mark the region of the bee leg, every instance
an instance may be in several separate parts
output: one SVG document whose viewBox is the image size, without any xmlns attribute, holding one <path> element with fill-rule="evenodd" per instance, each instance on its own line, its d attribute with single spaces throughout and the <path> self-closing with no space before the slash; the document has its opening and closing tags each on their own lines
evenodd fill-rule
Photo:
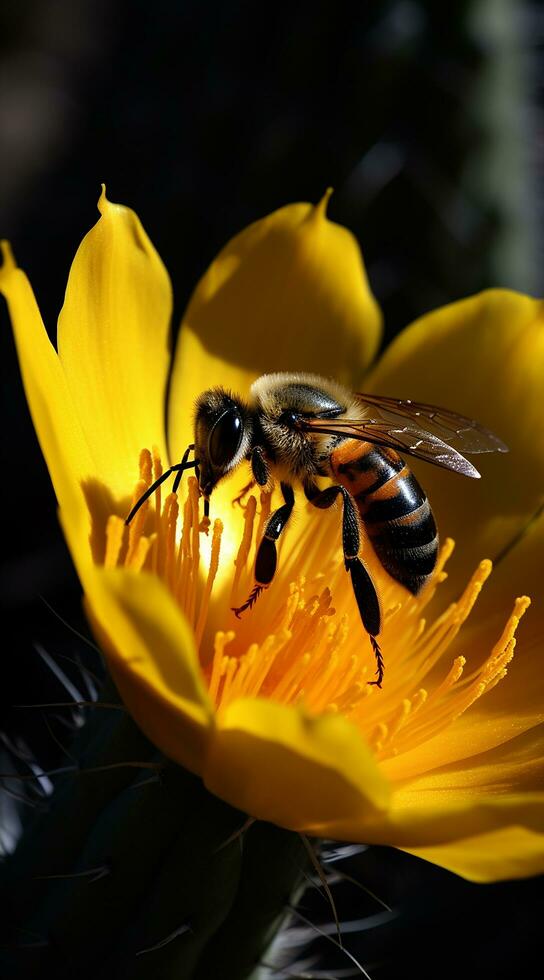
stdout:
<svg viewBox="0 0 544 980">
<path fill-rule="evenodd" d="M 266 486 L 270 479 L 269 467 L 262 446 L 255 446 L 252 451 L 251 456 L 251 466 L 253 477 L 249 482 L 232 501 L 232 507 L 237 504 L 241 507 L 247 506 L 241 503 L 243 499 L 255 485 Z"/>
<path fill-rule="evenodd" d="M 342 494 L 343 504 L 342 537 L 345 569 L 350 573 L 353 590 L 363 625 L 368 634 L 376 661 L 376 680 L 369 682 L 381 688 L 384 671 L 384 660 L 376 637 L 381 629 L 381 616 L 379 602 L 375 587 L 369 574 L 358 556 L 360 547 L 360 534 L 356 506 L 352 496 L 343 486 L 335 485 L 320 491 L 315 483 L 307 483 L 304 488 L 308 500 L 315 506 L 321 509 L 326 509 L 333 505 L 338 495 Z"/>
<path fill-rule="evenodd" d="M 125 520 L 125 525 L 129 525 L 132 520 L 138 511 L 145 502 L 155 491 L 164 482 L 174 473 L 176 473 L 175 480 L 173 486 L 173 493 L 177 491 L 183 472 L 188 469 L 198 467 L 198 460 L 188 461 L 189 454 L 194 448 L 194 444 L 190 444 L 187 448 L 180 463 L 172 466 L 161 475 L 142 495 L 135 504 Z"/>
<path fill-rule="evenodd" d="M 254 481 L 257 484 L 262 487 L 268 484 L 270 477 L 270 473 L 264 450 L 262 447 L 257 445 L 253 447 L 251 458 L 251 465 Z"/>
<path fill-rule="evenodd" d="M 244 604 L 232 610 L 238 618 L 247 609 L 253 606 L 264 589 L 268 587 L 272 581 L 277 567 L 277 559 L 276 542 L 286 526 L 293 510 L 295 499 L 292 487 L 288 484 L 282 482 L 281 487 L 285 503 L 272 513 L 268 521 L 261 541 L 258 548 L 255 566 L 255 575 L 256 583 L 250 595 Z"/>
<path fill-rule="evenodd" d="M 237 505 L 243 509 L 248 505 L 244 502 L 243 504 L 242 502 L 247 495 L 256 484 L 256 480 L 251 479 L 243 488 L 239 493 L 232 501 L 232 506 L 234 507 Z"/>
</svg>

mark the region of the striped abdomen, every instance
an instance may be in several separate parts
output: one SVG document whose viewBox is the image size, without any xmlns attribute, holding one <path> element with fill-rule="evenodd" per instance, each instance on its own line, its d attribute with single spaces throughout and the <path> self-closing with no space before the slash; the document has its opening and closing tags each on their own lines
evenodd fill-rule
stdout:
<svg viewBox="0 0 544 980">
<path fill-rule="evenodd" d="M 331 455 L 331 466 L 334 478 L 352 494 L 374 549 L 381 563 L 389 574 L 416 595 L 435 567 L 438 551 L 438 537 L 436 525 L 425 493 L 402 459 L 394 450 L 355 440 L 345 440 Z"/>
</svg>

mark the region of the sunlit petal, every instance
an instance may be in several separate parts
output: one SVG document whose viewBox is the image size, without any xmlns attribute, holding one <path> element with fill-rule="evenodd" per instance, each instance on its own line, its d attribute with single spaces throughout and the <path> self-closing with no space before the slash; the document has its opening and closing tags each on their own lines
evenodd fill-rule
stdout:
<svg viewBox="0 0 544 980">
<path fill-rule="evenodd" d="M 490 290 L 427 314 L 400 334 L 389 347 L 365 384 L 371 391 L 439 404 L 474 418 L 498 434 L 510 448 L 509 454 L 484 454 L 470 457 L 482 474 L 481 481 L 462 478 L 417 461 L 411 462 L 428 494 L 443 534 L 451 534 L 458 544 L 450 569 L 450 591 L 454 594 L 460 580 L 482 555 L 493 559 L 516 536 L 542 502 L 544 491 L 544 416 L 541 405 L 541 394 L 544 389 L 544 308 L 541 302 L 507 290 Z"/>
<path fill-rule="evenodd" d="M 387 807 L 389 793 L 387 784 L 381 776 L 370 751 L 355 728 L 340 716 L 311 716 L 301 709 L 295 710 L 280 704 L 255 699 L 236 701 L 219 714 L 217 726 L 204 769 L 204 779 L 211 790 L 251 814 L 293 829 L 320 834 L 325 826 L 332 833 L 336 820 L 349 815 L 358 815 L 362 823 Z"/>
<path fill-rule="evenodd" d="M 359 381 L 376 352 L 381 334 L 381 316 L 367 281 L 359 247 L 349 231 L 325 218 L 327 196 L 316 206 L 297 204 L 284 207 L 243 230 L 222 250 L 196 288 L 185 314 L 176 353 L 169 405 L 169 439 L 172 456 L 177 459 L 191 440 L 194 400 L 206 388 L 221 384 L 245 396 L 253 379 L 267 372 L 293 370 L 323 373 L 354 386 Z"/>
<path fill-rule="evenodd" d="M 108 665 L 124 701 L 145 734 L 171 758 L 193 771 L 200 771 L 209 728 L 213 723 L 213 714 L 202 679 L 195 649 L 194 633 L 180 609 L 158 577 L 134 570 L 96 566 L 92 561 L 88 541 L 88 520 L 79 510 L 65 508 L 60 514 L 65 534 L 85 592 L 87 612 L 108 658 Z"/>
<path fill-rule="evenodd" d="M 51 476 L 57 498 L 61 503 L 79 496 L 80 480 L 95 472 L 97 465 L 79 422 L 72 396 L 56 351 L 48 339 L 32 289 L 24 272 L 17 268 L 7 243 L 3 243 L 3 264 L 0 268 L 0 289 L 8 303 L 26 395 L 34 424 Z"/>
<path fill-rule="evenodd" d="M 431 755 L 434 747 L 432 742 L 420 749 L 420 773 L 409 782 L 409 794 L 420 793 L 422 800 L 426 794 L 459 791 L 468 799 L 473 795 L 504 793 L 521 789 L 532 791 L 541 788 L 544 757 L 544 721 L 519 735 L 512 734 L 510 738 L 497 743 L 478 752 L 478 723 L 472 722 L 472 734 L 466 725 L 461 727 L 467 740 L 471 734 L 475 737 L 474 743 L 469 742 L 465 755 L 445 764 L 437 764 L 440 757 L 439 748 L 432 771 L 426 772 L 426 756 Z M 396 764 L 396 759 L 386 760 L 382 767 L 385 774 L 394 781 L 401 772 L 405 782 L 409 774 L 405 759 L 402 768 Z"/>
<path fill-rule="evenodd" d="M 135 213 L 126 207 L 110 203 L 103 192 L 99 202 L 101 218 L 82 241 L 71 268 L 64 305 L 59 318 L 58 339 L 59 353 L 76 411 L 91 447 L 97 469 L 94 473 L 105 479 L 113 493 L 124 494 L 133 486 L 132 467 L 142 445 L 156 444 L 165 456 L 164 425 L 164 402 L 169 360 L 168 338 L 172 301 L 170 278 Z"/>
<path fill-rule="evenodd" d="M 483 883 L 527 877 L 544 872 L 544 835 L 540 831 L 518 826 L 508 826 L 499 829 L 441 844 L 416 848 L 404 848 L 409 852 L 425 860 L 445 868 L 472 881 Z"/>
</svg>

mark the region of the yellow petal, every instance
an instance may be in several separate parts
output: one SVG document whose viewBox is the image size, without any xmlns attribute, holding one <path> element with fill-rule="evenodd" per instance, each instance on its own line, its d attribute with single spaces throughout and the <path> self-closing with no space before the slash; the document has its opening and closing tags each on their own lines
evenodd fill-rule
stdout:
<svg viewBox="0 0 544 980">
<path fill-rule="evenodd" d="M 541 788 L 544 768 L 544 726 L 541 725 L 488 751 L 437 769 L 409 782 L 394 792 L 390 810 L 385 819 L 380 842 L 394 844 L 476 880 L 490 880 L 534 874 L 544 870 L 544 793 Z"/>
<path fill-rule="evenodd" d="M 85 593 L 87 610 L 98 639 L 106 654 L 111 674 L 130 713 L 149 739 L 170 758 L 194 772 L 200 772 L 206 744 L 213 721 L 213 711 L 200 673 L 193 632 L 175 601 L 159 578 L 151 574 L 121 569 L 108 569 L 92 564 L 88 542 L 88 517 L 80 511 L 64 509 L 60 515 L 66 536 Z"/>
<path fill-rule="evenodd" d="M 481 481 L 463 478 L 417 461 L 410 461 L 428 494 L 442 534 L 452 535 L 458 545 L 449 567 L 450 581 L 440 591 L 454 593 L 462 580 L 482 557 L 494 558 L 522 528 L 542 501 L 544 482 L 544 414 L 541 409 L 544 386 L 544 306 L 533 299 L 507 290 L 490 290 L 423 316 L 394 340 L 365 384 L 371 391 L 439 404 L 474 418 L 498 434 L 510 448 L 510 454 L 481 454 L 470 458 L 483 475 Z"/>
<path fill-rule="evenodd" d="M 455 797 L 476 805 L 483 796 L 511 793 L 536 791 L 541 788 L 544 769 L 544 724 L 539 724 L 519 735 L 515 735 L 487 750 L 474 751 L 473 743 L 467 738 L 465 755 L 447 764 L 435 765 L 434 769 L 409 780 L 395 795 L 395 807 L 400 807 L 405 799 L 411 804 L 414 800 L 424 805 L 435 803 L 437 812 L 445 801 L 450 801 Z M 395 759 L 390 764 L 384 763 L 381 767 L 390 779 L 396 780 Z M 477 749 L 477 725 L 473 724 L 473 732 Z"/>
<path fill-rule="evenodd" d="M 425 792 L 415 783 L 393 795 L 391 809 L 384 821 L 384 827 L 368 834 L 368 842 L 391 844 L 403 849 L 431 846 L 457 840 L 509 826 L 523 826 L 532 831 L 541 832 L 544 825 L 544 792 L 497 794 L 485 794 L 481 792 L 473 798 L 465 792 L 448 787 Z M 544 848 L 544 833 L 542 840 Z"/>
<path fill-rule="evenodd" d="M 115 494 L 122 495 L 132 491 L 135 463 L 142 447 L 156 444 L 165 460 L 164 401 L 169 361 L 168 336 L 172 299 L 168 274 L 134 212 L 127 208 L 109 202 L 103 192 L 99 202 L 101 217 L 81 243 L 71 268 L 64 305 L 60 315 L 58 340 L 59 352 L 75 407 L 96 462 L 95 475 L 100 476 Z"/>
<path fill-rule="evenodd" d="M 389 810 L 364 827 L 348 820 L 336 826 L 335 838 L 342 840 L 364 840 L 369 844 L 391 845 L 422 857 L 476 881 L 489 881 L 535 874 L 544 870 L 544 792 L 488 793 L 481 791 L 472 798 L 465 793 L 450 786 L 426 792 L 414 783 L 405 789 L 393 792 Z M 478 862 L 478 840 L 481 846 L 481 856 Z"/>
<path fill-rule="evenodd" d="M 148 738 L 169 758 L 196 773 L 201 773 L 206 744 L 213 721 L 213 713 L 200 675 L 194 643 L 194 635 L 178 607 L 162 583 L 154 576 L 120 570 L 105 571 L 96 569 L 96 586 L 87 591 L 87 601 L 93 618 L 100 628 L 98 637 L 107 656 L 109 668 L 123 700 L 131 715 Z"/>
<path fill-rule="evenodd" d="M 3 243 L 3 264 L 0 270 L 0 290 L 6 298 L 13 328 L 26 396 L 39 441 L 49 469 L 58 501 L 65 502 L 80 494 L 79 485 L 81 480 L 96 471 L 96 464 L 81 428 L 63 370 L 56 352 L 48 339 L 32 289 L 24 272 L 17 268 L 7 243 Z"/>
<path fill-rule="evenodd" d="M 502 707 L 486 705 L 497 689 L 483 698 L 481 708 L 480 702 L 443 732 L 409 752 L 385 760 L 382 764 L 383 773 L 392 780 L 413 778 L 428 773 L 446 773 L 445 767 L 459 763 L 469 773 L 474 759 L 482 753 L 489 755 L 498 747 L 508 746 L 511 742 L 524 735 L 530 735 L 536 739 L 535 746 L 544 746 L 544 739 L 541 726 L 544 721 L 544 711 L 542 707 L 542 685 L 540 689 L 540 706 L 533 697 L 526 707 L 507 703 L 511 674 L 503 685 L 504 697 Z M 525 773 L 530 774 L 532 765 L 543 768 L 541 747 L 540 752 L 527 764 Z M 522 778 L 522 772 L 514 765 L 513 775 L 515 781 Z M 448 782 L 445 774 L 444 783 Z"/>
<path fill-rule="evenodd" d="M 429 795 L 416 788 L 393 797 L 392 818 L 384 833 L 382 843 L 389 843 L 441 865 L 474 880 L 487 881 L 537 874 L 544 871 L 544 792 L 481 795 L 471 805 L 462 791 L 447 787 Z"/>
<path fill-rule="evenodd" d="M 443 867 L 472 881 L 483 883 L 527 877 L 544 872 L 544 834 L 523 827 L 511 826 L 435 846 L 404 849 L 425 860 Z"/>
<path fill-rule="evenodd" d="M 376 351 L 381 334 L 381 316 L 368 284 L 359 248 L 350 232 L 325 218 L 327 195 L 315 208 L 308 204 L 288 205 L 246 228 L 221 251 L 196 288 L 185 315 L 176 354 L 169 406 L 169 442 L 173 457 L 177 459 L 191 440 L 194 400 L 205 388 L 221 384 L 245 396 L 252 381 L 266 372 L 294 370 L 321 373 L 351 385 L 359 381 Z"/>
<path fill-rule="evenodd" d="M 245 699 L 234 702 L 220 713 L 204 769 L 204 780 L 211 791 L 254 817 L 270 821 L 290 829 L 334 837 L 336 822 L 348 818 L 364 824 L 388 805 L 389 790 L 369 750 L 354 727 L 341 716 L 332 715 L 310 716 L 303 710 L 264 700 Z"/>
<path fill-rule="evenodd" d="M 348 818 L 335 827 L 337 840 L 364 840 L 368 843 L 391 845 L 421 856 L 477 880 L 494 880 L 511 876 L 536 873 L 544 868 L 544 792 L 542 788 L 544 753 L 544 725 L 469 759 L 465 759 L 394 786 L 388 810 L 363 826 Z M 503 838 L 514 846 L 519 841 L 520 852 L 505 853 L 498 845 Z M 381 763 L 383 775 L 395 779 L 394 760 L 391 764 Z M 481 865 L 477 860 L 476 837 L 482 840 Z M 490 844 L 495 840 L 498 849 L 494 855 Z"/>
<path fill-rule="evenodd" d="M 491 582 L 493 590 L 488 597 L 483 595 L 483 608 L 487 609 L 504 603 L 511 594 L 513 583 L 519 592 L 531 594 L 533 601 L 533 605 L 527 618 L 525 627 L 534 633 L 537 622 L 541 628 L 537 632 L 544 638 L 544 578 L 542 574 L 544 567 L 544 511 L 534 515 L 522 529 L 518 537 L 513 540 L 510 548 L 495 563 Z"/>
</svg>

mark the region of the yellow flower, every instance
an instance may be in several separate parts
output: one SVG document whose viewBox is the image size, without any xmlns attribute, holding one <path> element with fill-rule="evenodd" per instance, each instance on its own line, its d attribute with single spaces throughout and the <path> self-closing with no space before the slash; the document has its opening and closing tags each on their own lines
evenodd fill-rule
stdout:
<svg viewBox="0 0 544 980">
<path fill-rule="evenodd" d="M 172 293 L 167 273 L 134 213 L 101 196 L 101 218 L 81 243 L 72 267 L 58 329 L 58 355 L 47 338 L 30 285 L 5 246 L 0 286 L 9 304 L 28 401 L 59 501 L 61 519 L 83 587 L 88 614 L 128 708 L 148 736 L 170 757 L 200 775 L 213 792 L 255 817 L 318 836 L 397 846 L 478 881 L 527 875 L 544 870 L 544 792 L 542 786 L 544 678 L 541 662 L 544 518 L 536 516 L 544 487 L 544 337 L 542 304 L 510 291 L 492 290 L 429 314 L 404 331 L 362 381 L 379 345 L 381 322 L 354 238 L 325 217 L 326 202 L 287 206 L 246 229 L 225 247 L 198 285 L 187 310 L 171 378 L 167 432 L 164 411 L 170 356 L 168 337 Z M 305 370 L 332 376 L 351 387 L 439 403 L 479 419 L 510 444 L 509 457 L 481 457 L 482 481 L 471 481 L 413 462 L 444 533 L 458 540 L 447 580 L 442 568 L 452 549 L 447 538 L 433 582 L 415 599 L 387 576 L 366 546 L 365 557 L 379 588 L 386 622 L 381 637 L 387 670 L 382 691 L 366 684 L 374 670 L 372 651 L 360 624 L 341 559 L 339 513 L 313 511 L 298 500 L 296 520 L 282 543 L 277 577 L 254 609 L 238 622 L 229 610 L 251 588 L 254 548 L 271 502 L 265 495 L 242 510 L 230 504 L 248 473 L 226 480 L 212 496 L 212 534 L 201 534 L 195 479 L 184 480 L 178 501 L 163 485 L 127 530 L 123 522 L 132 502 L 165 466 L 178 460 L 191 439 L 193 400 L 203 389 L 220 383 L 243 395 L 254 377 L 272 370 Z M 529 600 L 511 598 L 527 590 L 535 599 L 513 666 L 514 632 Z M 478 594 L 491 569 L 484 555 L 503 555 L 480 599 Z"/>
</svg>

